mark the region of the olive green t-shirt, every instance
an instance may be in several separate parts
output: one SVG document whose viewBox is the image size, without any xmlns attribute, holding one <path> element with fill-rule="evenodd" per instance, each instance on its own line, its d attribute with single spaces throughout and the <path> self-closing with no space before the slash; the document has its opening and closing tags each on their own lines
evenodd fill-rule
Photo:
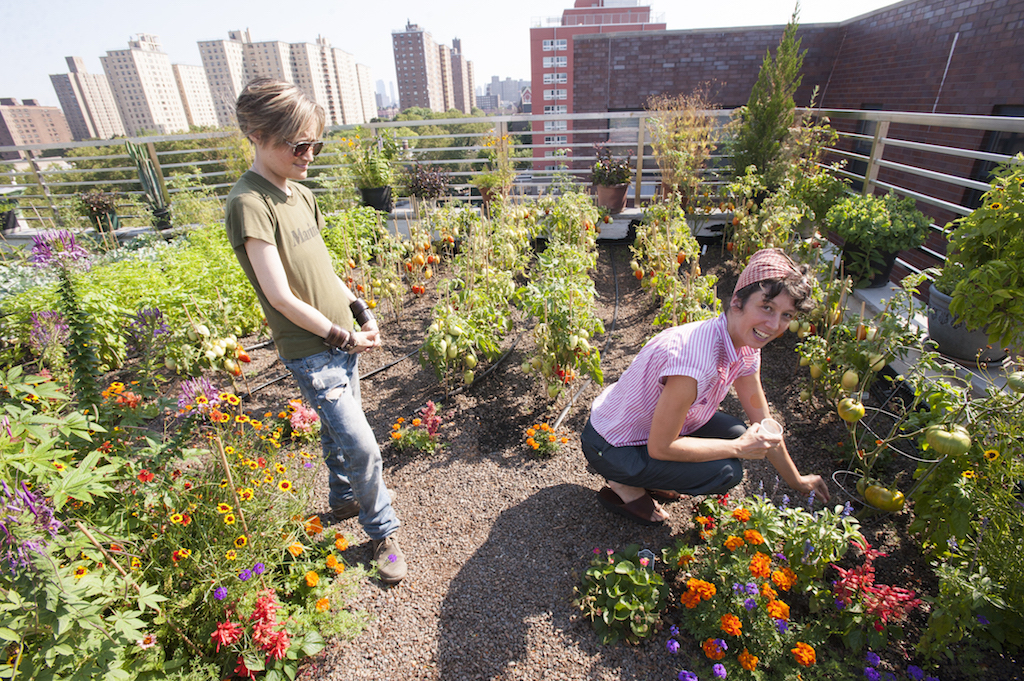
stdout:
<svg viewBox="0 0 1024 681">
<path fill-rule="evenodd" d="M 347 330 L 353 330 L 353 318 L 333 267 L 332 261 L 321 235 L 324 222 L 312 192 L 302 185 L 289 180 L 290 196 L 254 171 L 247 171 L 231 190 L 226 203 L 226 228 L 228 239 L 241 266 L 256 292 L 263 309 L 279 354 L 286 359 L 297 359 L 324 351 L 326 347 L 322 338 L 294 324 L 270 305 L 258 282 L 244 247 L 247 238 L 258 239 L 276 246 L 292 292 L 295 296 L 318 310 L 334 323 Z"/>
</svg>

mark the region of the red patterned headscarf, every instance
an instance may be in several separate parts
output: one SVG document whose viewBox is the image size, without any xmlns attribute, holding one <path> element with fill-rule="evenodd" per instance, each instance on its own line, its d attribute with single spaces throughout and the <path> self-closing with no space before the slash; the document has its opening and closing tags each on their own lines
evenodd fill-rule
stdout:
<svg viewBox="0 0 1024 681">
<path fill-rule="evenodd" d="M 790 258 L 780 249 L 773 248 L 760 250 L 754 254 L 741 274 L 734 289 L 734 294 L 752 284 L 771 279 L 803 278 L 802 274 Z"/>
</svg>

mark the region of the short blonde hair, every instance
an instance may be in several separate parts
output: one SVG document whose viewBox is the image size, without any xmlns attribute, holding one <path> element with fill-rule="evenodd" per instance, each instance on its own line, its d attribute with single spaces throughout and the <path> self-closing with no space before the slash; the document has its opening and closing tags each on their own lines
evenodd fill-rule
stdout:
<svg viewBox="0 0 1024 681">
<path fill-rule="evenodd" d="M 311 127 L 316 127 L 316 138 L 322 136 L 326 119 L 324 108 L 313 101 L 294 84 L 269 78 L 257 78 L 248 83 L 238 97 L 236 104 L 236 116 L 239 126 L 246 137 L 255 136 L 279 146 L 286 141 L 296 141 L 295 137 L 302 134 Z"/>
</svg>

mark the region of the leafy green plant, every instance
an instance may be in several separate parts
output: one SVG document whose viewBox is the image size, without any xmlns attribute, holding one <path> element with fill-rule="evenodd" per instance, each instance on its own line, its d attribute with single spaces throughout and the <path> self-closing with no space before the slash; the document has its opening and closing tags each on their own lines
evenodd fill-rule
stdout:
<svg viewBox="0 0 1024 681">
<path fill-rule="evenodd" d="M 444 446 L 437 437 L 441 422 L 441 418 L 433 401 L 428 401 L 408 423 L 403 417 L 399 417 L 392 427 L 391 438 L 393 447 L 401 451 L 416 451 L 426 454 L 431 454 Z"/>
<path fill-rule="evenodd" d="M 923 244 L 929 232 L 930 220 L 915 208 L 915 200 L 909 197 L 901 199 L 892 192 L 883 197 L 859 195 L 849 196 L 836 203 L 826 214 L 825 226 L 835 232 L 846 244 L 844 255 L 848 272 L 857 280 L 870 279 L 881 267 L 885 255 L 917 247 Z M 856 248 L 858 252 L 855 256 L 849 251 L 851 246 Z"/>
<path fill-rule="evenodd" d="M 399 147 L 394 135 L 390 130 L 382 130 L 376 135 L 371 135 L 363 130 L 359 130 L 354 138 L 340 140 L 342 144 L 348 146 L 347 159 L 349 172 L 357 188 L 364 189 L 390 186 L 394 184 L 396 163 L 399 155 Z"/>
<path fill-rule="evenodd" d="M 987 328 L 991 342 L 997 342 L 1004 347 L 1018 348 L 1024 345 L 1024 255 L 1024 154 L 1018 154 L 1014 159 L 996 169 L 989 189 L 983 197 L 981 206 L 953 223 L 955 227 L 949 237 L 947 263 L 943 269 L 944 292 L 952 295 L 949 310 L 971 329 Z"/>
<path fill-rule="evenodd" d="M 628 154 L 626 159 L 616 159 L 608 148 L 602 146 L 597 149 L 597 158 L 592 169 L 592 181 L 594 185 L 614 186 L 631 182 L 633 169 L 631 164 L 632 152 Z"/>
<path fill-rule="evenodd" d="M 718 140 L 719 134 L 712 111 L 717 107 L 711 102 L 710 83 L 704 83 L 688 94 L 670 95 L 660 95 L 650 98 L 645 105 L 649 118 L 652 146 L 661 174 L 664 196 L 676 191 L 681 195 L 684 205 L 694 199 L 704 179 L 704 171 Z"/>
<path fill-rule="evenodd" d="M 535 455 L 540 458 L 547 458 L 555 455 L 559 450 L 561 445 L 567 443 L 568 439 L 564 436 L 559 436 L 551 426 L 545 423 L 535 424 L 525 430 L 525 443 Z"/>
<path fill-rule="evenodd" d="M 655 634 L 661 613 L 667 605 L 668 589 L 663 579 L 654 569 L 654 554 L 648 551 L 643 556 L 638 545 L 630 545 L 620 552 L 595 550 L 595 555 L 576 590 L 574 604 L 593 625 L 601 642 L 607 645 L 622 640 L 635 644 Z"/>
<path fill-rule="evenodd" d="M 445 194 L 449 183 L 447 174 L 438 166 L 425 166 L 419 162 L 405 168 L 405 175 L 404 184 L 409 194 L 417 198 L 427 200 L 436 200 Z"/>
</svg>

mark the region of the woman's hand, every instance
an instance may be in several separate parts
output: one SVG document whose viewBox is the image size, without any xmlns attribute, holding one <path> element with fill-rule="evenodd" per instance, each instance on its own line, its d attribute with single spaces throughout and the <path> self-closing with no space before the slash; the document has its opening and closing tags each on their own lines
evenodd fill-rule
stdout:
<svg viewBox="0 0 1024 681">
<path fill-rule="evenodd" d="M 830 499 L 830 495 L 827 485 L 820 475 L 811 474 L 813 475 L 800 475 L 798 479 L 798 483 L 794 488 L 807 494 L 814 493 L 817 498 L 826 504 Z"/>
<path fill-rule="evenodd" d="M 352 344 L 349 350 L 350 354 L 357 354 L 366 352 L 382 345 L 380 333 L 375 320 L 369 320 L 362 326 L 360 331 L 352 333 Z"/>
<path fill-rule="evenodd" d="M 738 451 L 738 458 L 752 460 L 765 458 L 772 450 L 782 444 L 782 435 L 768 433 L 762 428 L 760 423 L 754 423 L 735 441 Z"/>
</svg>

